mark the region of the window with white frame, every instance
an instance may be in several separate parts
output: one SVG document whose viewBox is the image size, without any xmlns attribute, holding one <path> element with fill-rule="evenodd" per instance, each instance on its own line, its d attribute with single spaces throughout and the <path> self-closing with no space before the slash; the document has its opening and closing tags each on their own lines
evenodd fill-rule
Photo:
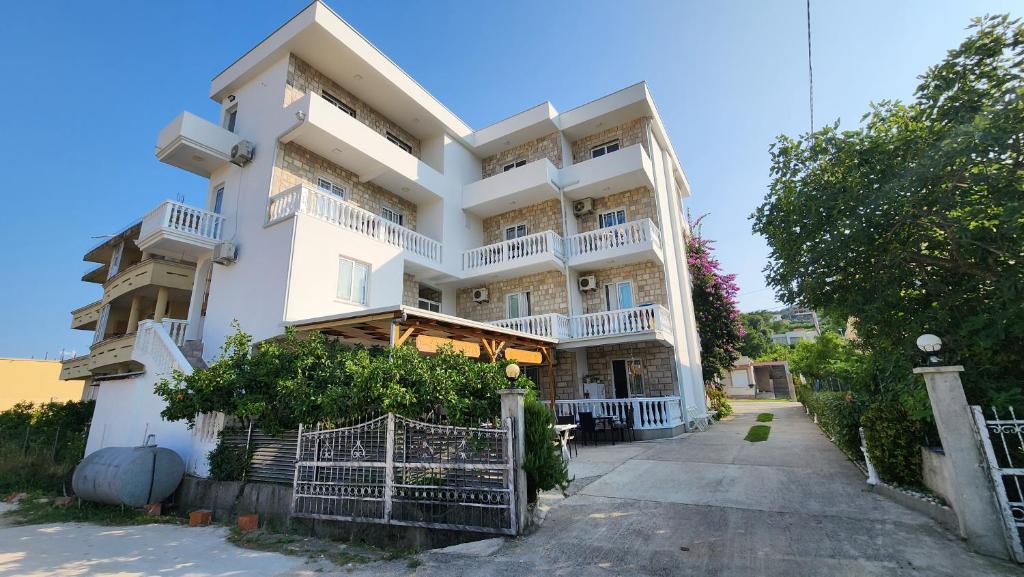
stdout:
<svg viewBox="0 0 1024 577">
<path fill-rule="evenodd" d="M 530 292 L 519 292 L 517 293 L 511 293 L 506 295 L 507 313 L 506 318 L 511 319 L 530 316 Z"/>
<path fill-rule="evenodd" d="M 225 111 L 224 116 L 223 123 L 223 127 L 230 132 L 234 132 L 237 119 L 237 104 L 230 108 Z"/>
<path fill-rule="evenodd" d="M 508 163 L 503 166 L 503 172 L 507 172 L 515 168 L 524 166 L 528 162 L 524 159 L 518 159 Z"/>
<path fill-rule="evenodd" d="M 611 311 L 615 310 L 632 308 L 635 306 L 634 299 L 633 285 L 632 281 L 619 281 L 621 282 L 608 283 L 604 285 L 604 293 L 606 306 L 606 310 Z"/>
<path fill-rule="evenodd" d="M 353 118 L 356 118 L 356 110 L 329 92 L 321 90 L 321 95 L 325 100 L 349 115 Z"/>
<path fill-rule="evenodd" d="M 394 134 L 389 131 L 386 131 L 386 136 L 387 140 L 391 142 L 406 152 L 412 154 L 412 146 Z"/>
<path fill-rule="evenodd" d="M 401 226 L 404 226 L 404 214 L 385 206 L 386 207 L 382 207 L 381 216 L 386 220 Z"/>
<path fill-rule="evenodd" d="M 331 180 L 321 177 L 317 179 L 317 187 L 320 191 L 338 196 L 345 199 L 345 191 L 344 187 L 334 184 Z"/>
<path fill-rule="evenodd" d="M 591 151 L 591 158 L 595 158 L 619 150 L 620 146 L 620 140 L 616 139 L 601 144 L 592 148 Z"/>
<path fill-rule="evenodd" d="M 505 240 L 512 240 L 523 237 L 528 235 L 528 226 L 525 224 L 518 224 L 516 225 L 507 227 L 505 230 Z"/>
<path fill-rule="evenodd" d="M 624 224 L 626 221 L 626 215 L 625 210 L 620 209 L 601 213 L 598 216 L 599 228 L 606 228 Z"/>
<path fill-rule="evenodd" d="M 339 299 L 363 305 L 367 304 L 369 268 L 368 264 L 343 257 L 339 257 L 339 266 L 337 295 Z"/>
<path fill-rule="evenodd" d="M 225 186 L 218 186 L 215 192 L 213 204 L 213 212 L 217 214 L 221 214 L 223 207 L 223 202 L 225 190 Z"/>
</svg>

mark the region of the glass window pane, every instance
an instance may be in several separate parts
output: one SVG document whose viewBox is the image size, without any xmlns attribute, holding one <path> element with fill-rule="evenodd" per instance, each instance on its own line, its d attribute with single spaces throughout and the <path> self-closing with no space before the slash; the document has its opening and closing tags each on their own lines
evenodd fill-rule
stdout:
<svg viewBox="0 0 1024 577">
<path fill-rule="evenodd" d="M 337 296 L 343 299 L 352 300 L 353 262 L 346 259 L 340 259 L 338 282 L 338 291 Z"/>
<path fill-rule="evenodd" d="M 606 146 L 606 152 L 613 152 L 619 150 L 619 142 L 616 141 Z"/>
<path fill-rule="evenodd" d="M 618 302 L 617 295 L 614 289 L 614 285 L 606 284 L 604 288 L 605 292 L 606 309 L 610 311 L 618 309 Z"/>
<path fill-rule="evenodd" d="M 592 151 L 592 158 L 596 158 L 603 155 L 606 151 L 602 148 L 597 148 L 593 150 Z"/>
<path fill-rule="evenodd" d="M 341 187 L 336 185 L 332 185 L 331 188 L 331 192 L 336 195 L 342 198 L 344 198 L 345 194 L 345 189 Z"/>
<path fill-rule="evenodd" d="M 620 210 L 615 213 L 615 217 L 617 222 L 617 224 L 624 224 L 626 221 L 625 212 L 624 210 Z"/>
<path fill-rule="evenodd" d="M 222 209 L 223 200 L 224 192 L 224 187 L 219 187 L 216 192 L 215 196 L 213 212 L 220 214 Z"/>
<path fill-rule="evenodd" d="M 507 296 L 508 302 L 508 318 L 517 318 L 520 316 L 519 305 L 519 294 L 511 294 Z"/>
<path fill-rule="evenodd" d="M 618 284 L 618 300 L 619 308 L 624 309 L 634 307 L 633 301 L 632 286 L 630 282 L 622 282 Z"/>
<path fill-rule="evenodd" d="M 333 185 L 329 180 L 322 178 L 318 178 L 317 184 L 317 188 L 322 191 L 330 193 L 332 190 Z"/>
<path fill-rule="evenodd" d="M 368 268 L 364 265 L 355 265 L 354 269 L 353 292 L 353 300 L 362 304 L 366 304 L 367 300 L 368 276 Z"/>
</svg>

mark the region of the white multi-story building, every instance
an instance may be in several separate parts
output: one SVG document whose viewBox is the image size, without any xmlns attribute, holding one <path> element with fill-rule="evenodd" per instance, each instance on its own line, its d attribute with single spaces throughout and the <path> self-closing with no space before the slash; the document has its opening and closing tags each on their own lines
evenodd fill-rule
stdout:
<svg viewBox="0 0 1024 577">
<path fill-rule="evenodd" d="M 637 84 L 561 113 L 548 102 L 474 131 L 323 3 L 314 2 L 213 78 L 209 97 L 221 105 L 221 117 L 209 121 L 184 111 L 158 134 L 156 158 L 209 180 L 203 208 L 165 201 L 128 230 L 91 251 L 86 258 L 102 264 L 85 279 L 104 283 L 104 298 L 74 313 L 73 327 L 97 331 L 91 354 L 65 363 L 65 377 L 91 377 L 99 396 L 89 447 L 138 444 L 148 435 L 187 454 L 195 441 L 181 424 L 161 422 L 152 384 L 170 369 L 216 357 L 235 320 L 258 340 L 273 337 L 290 325 L 308 328 L 413 318 L 440 326 L 478 330 L 496 341 L 534 343 L 551 353 L 546 369 L 531 373 L 544 397 L 556 396 L 563 415 L 609 398 L 599 411 L 635 407 L 639 429 L 667 435 L 706 411 L 685 251 L 687 181 L 645 83 Z M 365 330 L 353 340 L 373 340 Z"/>
</svg>

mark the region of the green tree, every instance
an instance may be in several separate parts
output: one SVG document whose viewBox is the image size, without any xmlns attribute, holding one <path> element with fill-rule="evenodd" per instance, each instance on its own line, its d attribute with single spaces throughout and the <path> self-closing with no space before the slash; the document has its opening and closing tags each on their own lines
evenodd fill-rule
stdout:
<svg viewBox="0 0 1024 577">
<path fill-rule="evenodd" d="M 774 313 L 763 310 L 746 313 L 741 313 L 740 318 L 745 332 L 738 347 L 739 353 L 753 359 L 759 359 L 777 353 L 778 345 L 772 341 L 773 334 L 780 331 L 781 322 L 772 320 Z"/>
<path fill-rule="evenodd" d="M 687 256 L 692 288 L 691 293 L 701 347 L 701 357 L 703 377 L 706 383 L 715 381 L 739 356 L 737 349 L 743 336 L 743 328 L 739 318 L 740 314 L 736 304 L 737 286 L 735 282 L 735 275 L 722 273 L 719 261 L 712 254 L 712 241 L 701 237 L 700 218 L 690 223 L 692 233 L 687 240 Z"/>
<path fill-rule="evenodd" d="M 767 198 L 752 217 L 754 231 L 765 236 L 772 252 L 766 275 L 782 301 L 803 304 L 842 319 L 857 317 L 857 334 L 879 381 L 918 388 L 903 395 L 920 397 L 921 385 L 906 378 L 916 357 L 915 338 L 924 331 L 938 334 L 946 341 L 947 359 L 968 365 L 965 382 L 970 400 L 1011 402 L 1023 400 L 1020 366 L 1024 363 L 1024 308 L 1019 305 L 1024 289 L 1024 83 L 1024 26 L 1004 15 L 976 19 L 970 27 L 974 33 L 922 76 L 913 103 L 885 101 L 872 105 L 860 128 L 840 132 L 837 123 L 801 138 L 779 137 L 772 147 L 772 180 Z"/>
</svg>

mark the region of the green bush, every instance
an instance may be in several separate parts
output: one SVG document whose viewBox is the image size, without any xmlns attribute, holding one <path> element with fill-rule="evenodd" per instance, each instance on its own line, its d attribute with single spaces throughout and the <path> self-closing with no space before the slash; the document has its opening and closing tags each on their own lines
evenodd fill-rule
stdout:
<svg viewBox="0 0 1024 577">
<path fill-rule="evenodd" d="M 243 480 L 252 457 L 252 452 L 246 449 L 246 447 L 230 443 L 225 439 L 226 435 L 236 433 L 236 430 L 224 429 L 220 434 L 217 445 L 208 455 L 211 478 L 218 481 L 239 481 Z"/>
<path fill-rule="evenodd" d="M 866 444 L 869 456 L 881 479 L 889 483 L 906 486 L 920 486 L 922 482 L 921 472 L 922 464 L 920 447 L 924 444 L 924 428 L 921 422 L 910 419 L 902 404 L 898 401 L 878 400 L 868 407 L 861 420 L 864 431 Z"/>
<path fill-rule="evenodd" d="M 842 451 L 855 460 L 862 460 L 859 435 L 860 419 L 864 409 L 864 403 L 851 392 L 819 392 L 805 395 L 805 405 L 812 415 L 817 416 L 820 428 L 831 438 Z"/>
<path fill-rule="evenodd" d="M 558 488 L 565 491 L 569 483 L 567 464 L 563 458 L 557 434 L 554 428 L 555 418 L 549 408 L 537 398 L 535 392 L 531 391 L 526 396 L 524 410 L 525 453 L 523 467 L 526 473 L 528 498 L 529 503 L 536 503 L 539 492 Z"/>
<path fill-rule="evenodd" d="M 0 412 L 0 496 L 16 491 L 41 491 L 50 493 L 61 492 L 65 481 L 84 454 L 88 422 L 93 414 L 94 401 L 69 401 L 36 404 L 24 402 Z"/>
<path fill-rule="evenodd" d="M 733 409 L 722 389 L 709 383 L 706 387 L 706 393 L 708 401 L 708 406 L 709 410 L 716 411 L 715 420 L 719 420 L 724 417 L 731 415 L 733 413 Z"/>
</svg>

